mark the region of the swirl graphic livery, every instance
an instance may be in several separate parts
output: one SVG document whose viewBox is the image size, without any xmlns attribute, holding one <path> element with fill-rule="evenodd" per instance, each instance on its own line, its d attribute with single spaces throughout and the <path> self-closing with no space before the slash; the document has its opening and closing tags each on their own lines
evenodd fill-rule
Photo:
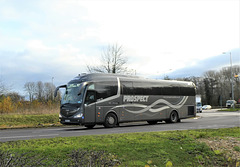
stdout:
<svg viewBox="0 0 240 167">
<path fill-rule="evenodd" d="M 160 99 L 156 101 L 150 105 L 149 106 L 141 104 L 127 104 L 114 107 L 113 109 L 116 108 L 122 107 L 127 111 L 131 113 L 140 114 L 138 113 L 143 113 L 147 111 L 149 111 L 153 113 L 159 112 L 169 108 L 179 109 L 180 108 L 184 105 L 188 98 L 187 96 L 184 96 L 179 103 L 178 103 L 174 105 L 169 102 L 168 101 L 164 99 Z M 126 108 L 128 107 L 143 108 L 139 110 L 137 111 L 133 111 Z M 159 108 L 154 109 L 152 108 L 156 106 L 157 105 L 160 104 L 165 104 L 164 106 Z"/>
</svg>

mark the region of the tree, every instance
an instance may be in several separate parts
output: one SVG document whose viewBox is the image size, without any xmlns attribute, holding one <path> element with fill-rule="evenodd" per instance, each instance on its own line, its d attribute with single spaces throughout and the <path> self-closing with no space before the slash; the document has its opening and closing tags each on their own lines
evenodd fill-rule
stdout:
<svg viewBox="0 0 240 167">
<path fill-rule="evenodd" d="M 164 75 L 164 80 L 171 80 L 171 78 L 170 77 L 166 75 L 165 77 Z"/>
<path fill-rule="evenodd" d="M 53 100 L 53 96 L 55 88 L 55 87 L 52 83 L 48 82 L 44 83 L 44 91 L 45 99 L 46 101 L 51 100 Z"/>
<path fill-rule="evenodd" d="M 36 97 L 38 100 L 39 101 L 43 101 L 44 99 L 44 85 L 42 81 L 38 81 L 36 84 L 36 90 L 35 91 Z"/>
<path fill-rule="evenodd" d="M 28 93 L 30 102 L 32 102 L 33 101 L 36 90 L 36 86 L 34 82 L 28 82 L 24 84 L 24 88 L 27 93 Z"/>
<path fill-rule="evenodd" d="M 0 102 L 0 113 L 9 113 L 13 111 L 14 109 L 13 103 L 10 97 L 8 96 L 6 97 L 2 97 L 2 100 Z"/>
<path fill-rule="evenodd" d="M 5 90 L 5 87 L 2 81 L 0 79 L 0 95 L 4 94 Z"/>
<path fill-rule="evenodd" d="M 218 88 L 220 83 L 219 78 L 219 72 L 211 70 L 206 72 L 205 71 L 204 78 L 205 88 L 205 92 L 207 103 L 208 104 L 216 106 L 218 103 L 218 98 L 220 94 L 219 94 L 220 92 Z"/>
<path fill-rule="evenodd" d="M 15 92 L 11 92 L 5 95 L 8 97 L 10 97 L 13 103 L 18 103 L 16 102 L 23 101 L 24 100 L 24 96 L 21 96 L 19 93 Z"/>
<path fill-rule="evenodd" d="M 9 85 L 8 88 L 1 79 L 0 82 L 0 95 L 4 95 L 8 93 L 10 88 L 9 89 Z"/>
<path fill-rule="evenodd" d="M 37 82 L 29 82 L 25 83 L 24 88 L 27 93 L 29 96 L 29 98 L 30 102 L 34 102 L 32 101 L 36 99 L 40 102 L 46 102 L 50 100 L 54 100 L 53 96 L 55 88 L 57 88 L 52 83 L 48 82 L 42 83 L 44 82 L 39 81 Z M 61 98 L 59 93 L 57 100 Z"/>
<path fill-rule="evenodd" d="M 88 72 L 93 73 L 91 72 L 108 73 L 125 73 L 128 71 L 126 67 L 123 66 L 127 63 L 127 58 L 123 56 L 123 47 L 116 44 L 114 45 L 110 45 L 105 49 L 103 51 L 101 57 L 101 65 L 99 66 L 93 66 L 87 65 L 87 68 Z"/>
</svg>

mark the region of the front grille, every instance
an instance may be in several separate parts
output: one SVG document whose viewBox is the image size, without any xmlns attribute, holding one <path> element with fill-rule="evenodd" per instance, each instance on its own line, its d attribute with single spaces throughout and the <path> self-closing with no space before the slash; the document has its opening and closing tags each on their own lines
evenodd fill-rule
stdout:
<svg viewBox="0 0 240 167">
<path fill-rule="evenodd" d="M 77 112 L 77 110 L 72 108 L 64 107 L 62 107 L 61 110 L 61 115 L 65 117 L 70 117 L 76 114 Z"/>
</svg>

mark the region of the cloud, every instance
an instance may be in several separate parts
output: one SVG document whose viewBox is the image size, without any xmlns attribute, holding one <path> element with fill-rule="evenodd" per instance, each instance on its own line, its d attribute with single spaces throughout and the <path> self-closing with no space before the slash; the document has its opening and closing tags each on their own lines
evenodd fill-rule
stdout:
<svg viewBox="0 0 240 167">
<path fill-rule="evenodd" d="M 240 49 L 238 48 L 225 53 L 226 54 L 222 54 L 212 57 L 197 61 L 195 61 L 192 65 L 186 66 L 183 68 L 182 68 L 169 72 L 165 73 L 171 78 L 177 78 L 195 76 L 203 76 L 204 73 L 210 70 L 219 70 L 223 67 L 231 66 L 230 65 L 230 55 L 229 53 L 231 52 L 232 61 L 232 65 L 240 65 Z M 157 77 L 162 78 L 165 76 L 161 75 L 163 76 L 159 76 Z"/>
<path fill-rule="evenodd" d="M 7 1 L 2 0 L 0 8 L 0 76 L 9 83 L 14 84 L 17 90 L 22 90 L 23 84 L 28 81 L 51 81 L 52 76 L 56 85 L 68 82 L 72 78 L 79 73 L 86 72 L 86 64 L 98 64 L 102 49 L 108 45 L 117 43 L 125 49 L 124 55 L 129 59 L 128 68 L 136 70 L 137 74 L 147 77 L 159 75 L 163 73 L 168 74 L 171 68 L 173 75 L 185 76 L 190 75 L 201 75 L 201 71 L 205 71 L 223 65 L 225 61 L 230 62 L 223 56 L 215 56 L 224 51 L 239 47 L 239 2 L 226 0 L 220 1 L 211 0 L 207 1 L 196 0 L 192 1 L 114 1 L 104 0 L 98 1 L 56 0 L 38 0 L 34 1 L 26 0 L 21 1 L 15 0 Z"/>
<path fill-rule="evenodd" d="M 23 52 L 12 52 L 0 51 L 0 57 L 4 59 L 4 63 L 1 62 L 0 72 L 1 76 L 8 84 L 13 85 L 16 89 L 12 90 L 22 90 L 25 83 L 31 81 L 35 82 L 38 81 L 49 82 L 52 77 L 54 77 L 56 82 L 54 83 L 57 85 L 68 82 L 72 78 L 78 74 L 86 71 L 86 60 L 89 58 L 85 55 L 80 53 L 78 48 L 76 48 L 71 45 L 61 45 L 57 47 L 48 47 L 38 40 L 29 41 L 29 42 L 26 48 Z"/>
</svg>

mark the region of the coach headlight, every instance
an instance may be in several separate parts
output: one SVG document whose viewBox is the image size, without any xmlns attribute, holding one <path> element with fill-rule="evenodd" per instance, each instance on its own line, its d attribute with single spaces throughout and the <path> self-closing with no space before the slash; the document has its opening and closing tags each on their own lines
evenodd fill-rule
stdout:
<svg viewBox="0 0 240 167">
<path fill-rule="evenodd" d="M 59 112 L 59 119 L 63 117 L 62 116 Z"/>
<path fill-rule="evenodd" d="M 76 114 L 78 115 L 74 115 L 74 118 L 82 118 L 83 114 L 81 113 Z"/>
</svg>

